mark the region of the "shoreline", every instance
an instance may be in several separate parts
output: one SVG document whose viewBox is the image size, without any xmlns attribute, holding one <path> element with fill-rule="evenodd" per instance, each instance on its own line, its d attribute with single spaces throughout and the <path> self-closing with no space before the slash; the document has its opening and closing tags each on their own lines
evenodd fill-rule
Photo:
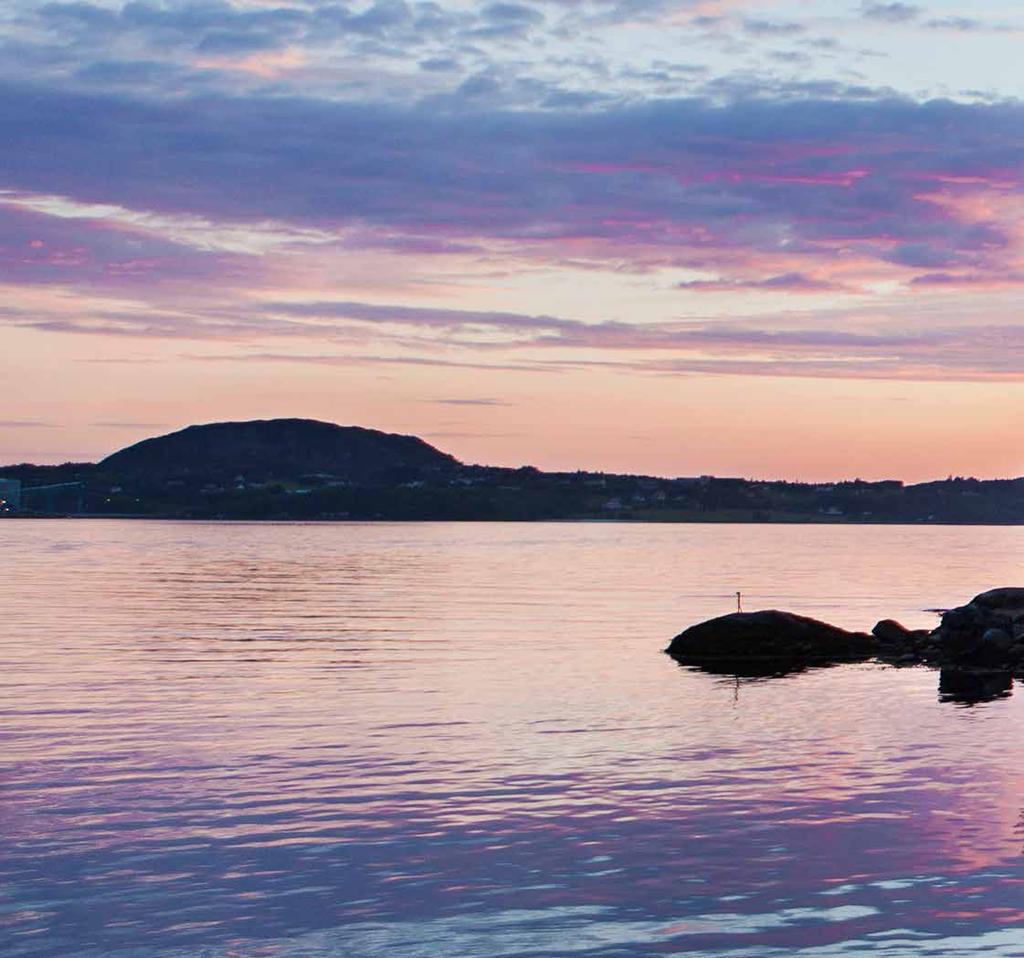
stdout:
<svg viewBox="0 0 1024 958">
<path fill-rule="evenodd" d="M 524 519 L 519 518 L 399 517 L 297 517 L 185 516 L 169 514 L 127 514 L 81 513 L 27 514 L 0 514 L 0 523 L 8 521 L 79 520 L 107 520 L 200 523 L 221 522 L 225 523 L 272 524 L 329 524 L 399 524 L 445 523 L 450 524 L 519 524 L 527 525 L 551 524 L 649 525 L 796 526 L 850 526 L 915 528 L 930 527 L 1001 528 L 1024 527 L 1024 521 L 980 522 L 943 520 L 889 521 L 874 519 L 859 520 L 827 517 L 819 519 L 789 518 L 745 520 L 731 517 L 670 519 L 588 517 Z"/>
</svg>

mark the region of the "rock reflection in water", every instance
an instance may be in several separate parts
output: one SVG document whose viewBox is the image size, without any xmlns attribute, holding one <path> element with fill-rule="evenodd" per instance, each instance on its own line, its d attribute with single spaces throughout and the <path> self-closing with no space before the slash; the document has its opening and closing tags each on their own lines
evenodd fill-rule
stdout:
<svg viewBox="0 0 1024 958">
<path fill-rule="evenodd" d="M 831 664 L 812 663 L 794 660 L 788 661 L 741 659 L 705 660 L 699 663 L 675 660 L 681 668 L 725 678 L 755 681 L 796 675 L 820 668 L 829 668 Z"/>
<path fill-rule="evenodd" d="M 969 706 L 1011 697 L 1014 683 L 1012 674 L 1008 672 L 977 672 L 957 670 L 941 670 L 939 684 L 939 701 Z"/>
<path fill-rule="evenodd" d="M 841 667 L 844 663 L 813 663 L 793 661 L 744 660 L 719 659 L 698 663 L 677 661 L 678 666 L 688 671 L 702 673 L 731 681 L 737 685 L 789 677 L 819 670 Z M 939 672 L 938 690 L 940 702 L 970 706 L 1008 698 L 1013 694 L 1014 680 L 1010 672 L 945 669 Z"/>
</svg>

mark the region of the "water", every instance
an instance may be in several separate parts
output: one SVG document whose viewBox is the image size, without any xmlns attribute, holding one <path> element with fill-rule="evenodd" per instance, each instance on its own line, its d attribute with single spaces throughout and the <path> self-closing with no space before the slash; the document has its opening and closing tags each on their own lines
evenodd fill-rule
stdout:
<svg viewBox="0 0 1024 958">
<path fill-rule="evenodd" d="M 9 958 L 130 956 L 134 958 L 481 958 L 523 956 L 1024 955 L 1023 861 L 1024 695 L 968 706 L 939 701 L 937 673 L 864 664 L 751 682 L 684 669 L 659 652 L 675 632 L 701 618 L 732 609 L 739 588 L 747 608 L 780 606 L 861 629 L 888 615 L 918 627 L 935 621 L 923 608 L 953 605 L 990 586 L 1021 583 L 1024 529 L 566 524 L 193 524 L 93 521 L 0 522 L 0 761 L 0 952 Z"/>
</svg>

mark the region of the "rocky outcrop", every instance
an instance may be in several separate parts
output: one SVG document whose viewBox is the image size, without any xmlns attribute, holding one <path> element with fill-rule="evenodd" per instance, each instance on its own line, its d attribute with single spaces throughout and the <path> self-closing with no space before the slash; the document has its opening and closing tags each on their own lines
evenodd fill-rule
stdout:
<svg viewBox="0 0 1024 958">
<path fill-rule="evenodd" d="M 1024 588 L 1001 588 L 982 593 L 963 606 L 943 612 L 940 624 L 933 634 L 940 649 L 940 660 L 944 667 L 1001 670 L 1007 671 L 1020 677 L 1024 675 Z"/>
<path fill-rule="evenodd" d="M 848 631 L 811 618 L 777 610 L 729 614 L 694 625 L 675 637 L 665 651 L 685 664 L 742 663 L 755 664 L 766 673 L 788 671 L 806 664 L 827 664 L 873 658 L 900 665 L 925 664 L 943 669 L 943 684 L 948 690 L 977 683 L 977 676 L 989 676 L 994 687 L 1002 688 L 1008 678 L 1024 678 L 1024 588 L 1000 588 L 983 593 L 964 605 L 943 612 L 939 626 L 933 630 L 909 630 L 891 618 L 877 622 L 870 635 Z"/>
<path fill-rule="evenodd" d="M 877 643 L 872 637 L 863 633 L 853 633 L 815 619 L 777 610 L 746 613 L 733 613 L 703 622 L 689 628 L 675 637 L 666 651 L 680 661 L 697 663 L 721 661 L 767 661 L 787 664 L 862 661 L 875 655 Z"/>
</svg>

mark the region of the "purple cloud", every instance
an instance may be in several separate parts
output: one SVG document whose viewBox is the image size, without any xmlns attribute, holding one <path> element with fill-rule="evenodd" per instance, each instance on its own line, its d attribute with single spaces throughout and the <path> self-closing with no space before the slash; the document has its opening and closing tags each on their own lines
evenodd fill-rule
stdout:
<svg viewBox="0 0 1024 958">
<path fill-rule="evenodd" d="M 926 328 L 909 328 L 897 319 L 852 325 L 855 318 L 837 311 L 816 317 L 768 316 L 744 322 L 713 321 L 634 324 L 610 321 L 593 324 L 564 318 L 451 310 L 423 309 L 423 318 L 432 329 L 442 322 L 448 333 L 442 343 L 415 340 L 399 327 L 417 328 L 416 309 L 396 306 L 388 323 L 400 328 L 383 330 L 379 319 L 363 318 L 370 331 L 364 343 L 396 349 L 390 353 L 353 349 L 333 326 L 284 322 L 269 317 L 261 336 L 316 343 L 315 351 L 296 352 L 235 350 L 228 354 L 186 354 L 182 359 L 202 361 L 341 366 L 399 365 L 489 371 L 555 373 L 578 369 L 612 369 L 660 375 L 707 373 L 853 378 L 921 379 L 977 381 L 1024 375 L 1024 328 L 992 322 L 969 325 L 942 322 Z M 77 319 L 34 324 L 37 328 L 131 336 L 211 340 L 253 339 L 261 321 L 239 315 L 237 327 L 221 315 L 219 323 L 205 330 L 136 317 L 134 324 L 111 325 L 99 330 Z M 505 404 L 499 399 L 443 397 L 428 401 L 453 406 L 495 406 Z M 475 336 L 482 325 L 516 337 L 499 342 Z M 375 307 L 366 317 L 387 315 L 388 307 Z M 410 342 L 421 349 L 416 355 L 407 353 Z"/>
<path fill-rule="evenodd" d="M 63 285 L 101 289 L 187 284 L 213 279 L 227 283 L 239 283 L 256 275 L 261 266 L 253 256 L 206 251 L 156 235 L 150 230 L 103 220 L 99 216 L 66 218 L 10 205 L 0 193 L 0 276 L 6 282 L 33 285 Z"/>
<path fill-rule="evenodd" d="M 910 285 L 914 287 L 942 287 L 951 288 L 990 287 L 994 288 L 1024 285 L 1024 272 L 1014 271 L 995 274 L 933 272 L 919 275 L 911 280 Z"/>
<path fill-rule="evenodd" d="M 446 368 L 493 372 L 509 371 L 524 372 L 554 372 L 557 368 L 556 364 L 530 363 L 489 363 L 427 357 L 374 354 L 329 354 L 325 353 L 307 354 L 279 353 L 233 353 L 224 355 L 210 354 L 184 354 L 181 359 L 205 362 L 227 362 L 324 365 L 329 366 L 373 366 L 380 365 L 419 366 L 431 368 Z"/>
<path fill-rule="evenodd" d="M 984 190 L 1019 191 L 1024 180 L 1024 106 L 1017 103 L 967 104 L 889 99 L 858 102 L 753 100 L 720 106 L 697 100 L 663 101 L 583 112 L 459 112 L 267 97 L 210 98 L 159 103 L 109 96 L 89 96 L 0 86 L 0 111 L 6 117 L 7 147 L 0 157 L 0 177 L 14 189 L 62 194 L 83 202 L 113 202 L 131 208 L 252 224 L 267 220 L 322 229 L 359 225 L 371 245 L 459 251 L 486 240 L 544 254 L 572 242 L 591 259 L 710 268 L 740 282 L 758 260 L 827 262 L 841 254 L 909 270 L 945 268 L 1001 269 L 1010 238 L 999 222 L 968 220 L 931 197 Z"/>
<path fill-rule="evenodd" d="M 759 279 L 747 280 L 703 280 L 680 282 L 677 287 L 683 290 L 717 292 L 754 291 L 809 292 L 827 292 L 848 290 L 847 286 L 827 280 L 822 280 L 799 273 L 787 273 Z"/>
<path fill-rule="evenodd" d="M 744 32 L 753 36 L 778 38 L 798 35 L 807 31 L 805 27 L 800 23 L 753 18 L 743 19 L 742 25 Z"/>
<path fill-rule="evenodd" d="M 578 355 L 558 355 L 515 363 L 481 363 L 452 359 L 373 354 L 308 353 L 304 354 L 262 353 L 212 354 L 182 357 L 210 362 L 308 364 L 337 366 L 416 365 L 497 372 L 510 370 L 546 373 L 607 370 L 659 376 L 714 375 L 801 377 L 837 379 L 945 381 L 971 382 L 1017 380 L 1024 374 L 1024 329 L 999 324 L 967 327 L 953 326 L 915 332 L 883 330 L 873 333 L 848 332 L 822 327 L 781 330 L 710 324 L 696 324 L 675 330 L 625 329 L 599 325 L 587 333 L 548 344 L 563 347 L 574 345 L 608 350 L 607 358 L 580 359 Z"/>
<path fill-rule="evenodd" d="M 864 2 L 861 8 L 864 18 L 891 23 L 903 23 L 915 20 L 922 14 L 922 8 L 916 5 L 899 2 Z"/>
</svg>

